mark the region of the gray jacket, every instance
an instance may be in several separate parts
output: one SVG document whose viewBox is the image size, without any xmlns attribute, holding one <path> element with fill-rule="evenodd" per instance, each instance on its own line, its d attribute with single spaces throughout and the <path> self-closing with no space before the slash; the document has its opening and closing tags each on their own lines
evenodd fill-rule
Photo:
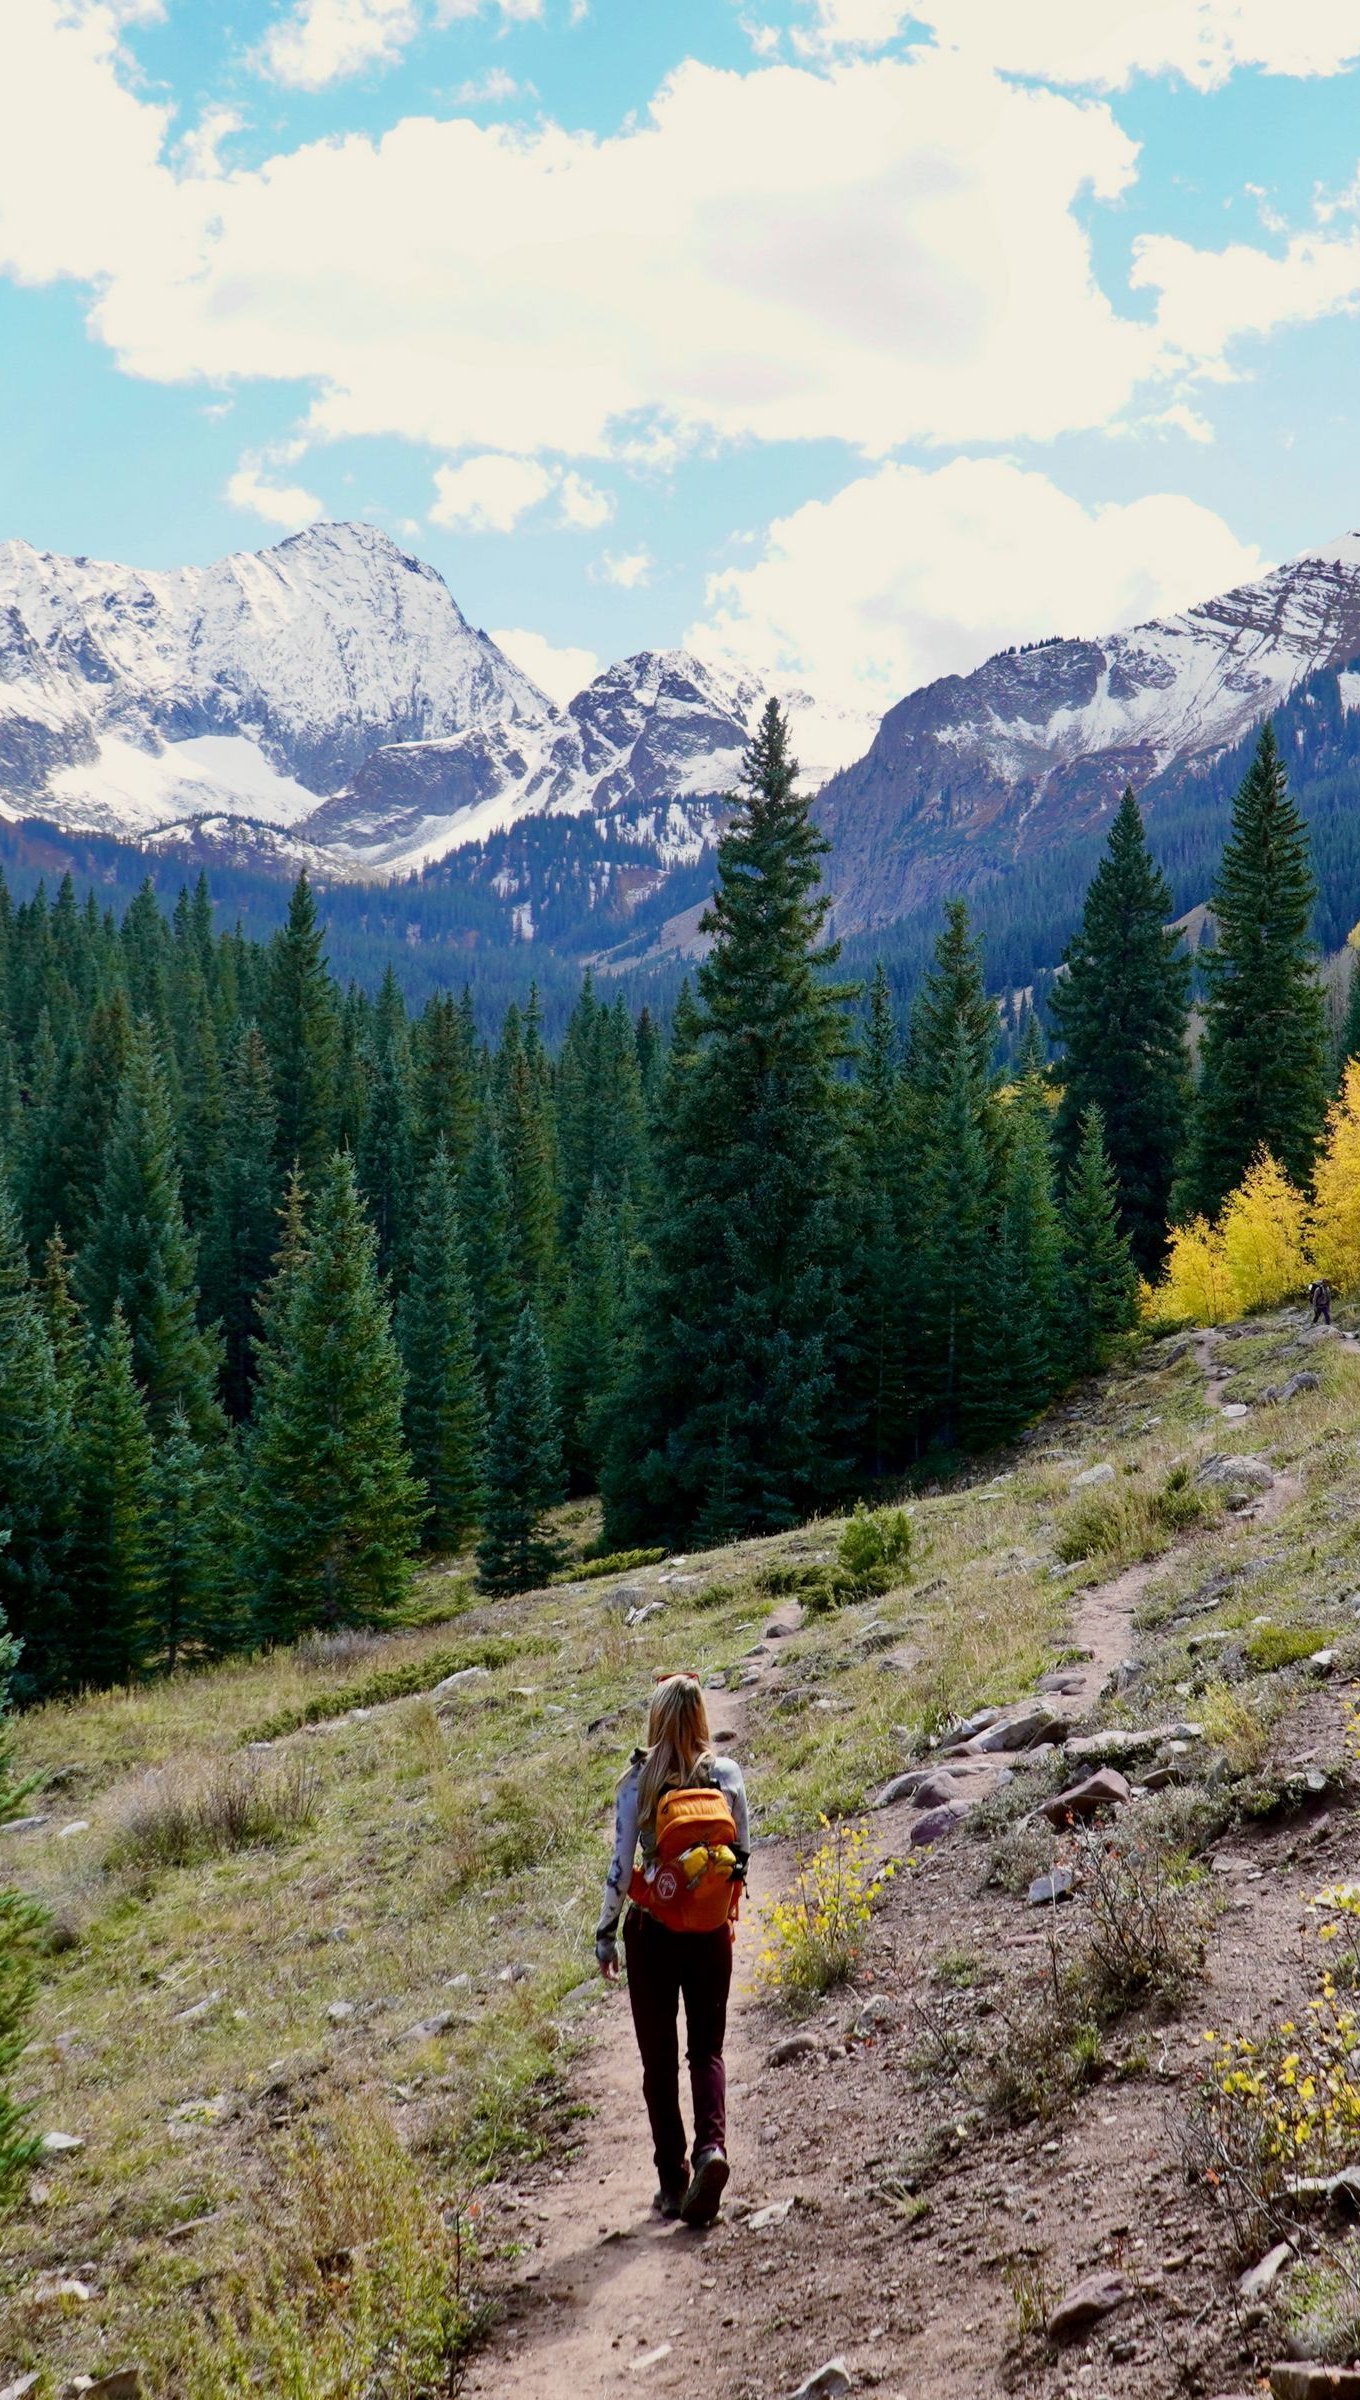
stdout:
<svg viewBox="0 0 1360 2400">
<path fill-rule="evenodd" d="M 640 1847 L 644 1865 L 650 1861 L 655 1847 L 655 1822 L 639 1823 L 638 1781 L 645 1754 L 640 1748 L 633 1753 L 628 1771 L 618 1787 L 615 1840 L 596 1937 L 597 1953 L 612 1954 L 628 1886 Z M 736 1759 L 711 1754 L 694 1772 L 694 1783 L 710 1783 L 722 1791 L 728 1800 L 736 1827 L 736 1847 L 744 1858 L 749 1849 L 748 1805 L 743 1777 Z"/>
</svg>

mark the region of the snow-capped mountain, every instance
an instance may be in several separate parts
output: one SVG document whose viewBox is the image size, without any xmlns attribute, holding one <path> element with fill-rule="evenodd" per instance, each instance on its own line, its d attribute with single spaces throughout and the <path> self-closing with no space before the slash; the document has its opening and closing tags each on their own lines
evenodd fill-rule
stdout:
<svg viewBox="0 0 1360 2400">
<path fill-rule="evenodd" d="M 38 552 L 19 540 L 0 544 L 0 799 L 11 813 L 40 813 L 64 825 L 135 835 L 178 818 L 218 812 L 295 825 L 382 744 L 444 736 L 477 728 L 539 727 L 553 715 L 548 701 L 486 635 L 469 626 L 440 576 L 365 524 L 317 525 L 260 554 L 236 554 L 207 567 L 152 573 Z"/>
<path fill-rule="evenodd" d="M 969 676 L 944 678 L 909 695 L 886 715 L 867 754 L 824 786 L 816 811 L 834 846 L 831 869 L 842 927 L 883 924 L 1056 843 L 1090 831 L 1130 782 L 1137 791 L 1173 766 L 1228 749 L 1315 670 L 1348 665 L 1360 655 L 1360 533 L 1349 535 L 1186 613 L 1092 640 L 1057 640 L 994 657 Z M 1345 706 L 1360 704 L 1360 678 L 1341 677 Z"/>
</svg>

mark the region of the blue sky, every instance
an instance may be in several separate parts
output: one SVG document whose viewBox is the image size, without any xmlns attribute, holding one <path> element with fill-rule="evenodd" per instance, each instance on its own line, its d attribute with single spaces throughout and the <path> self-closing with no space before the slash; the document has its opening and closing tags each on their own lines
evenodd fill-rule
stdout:
<svg viewBox="0 0 1360 2400">
<path fill-rule="evenodd" d="M 1360 16 L 1346 0 L 921 0 L 915 17 L 890 0 L 192 0 L 188 0 L 6 0 L 0 15 L 0 535 L 155 568 L 263 545 L 319 515 L 369 517 L 441 568 L 466 611 L 564 694 L 598 660 L 684 640 L 871 714 L 918 680 L 971 665 L 1004 640 L 1101 628 L 1182 604 L 1357 524 Z"/>
</svg>

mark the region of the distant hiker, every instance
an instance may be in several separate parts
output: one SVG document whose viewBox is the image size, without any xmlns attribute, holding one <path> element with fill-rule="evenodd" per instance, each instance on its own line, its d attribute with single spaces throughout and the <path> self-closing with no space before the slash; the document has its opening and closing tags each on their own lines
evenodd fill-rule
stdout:
<svg viewBox="0 0 1360 2400">
<path fill-rule="evenodd" d="M 1307 1297 L 1312 1309 L 1311 1324 L 1316 1325 L 1321 1321 L 1331 1326 L 1330 1310 L 1332 1294 L 1330 1283 L 1324 1279 L 1319 1279 L 1310 1284 Z"/>
<path fill-rule="evenodd" d="M 729 2174 L 726 2147 L 724 2040 L 736 1915 L 748 1861 L 748 1812 L 743 1777 L 735 1760 L 714 1754 L 702 1688 L 691 1674 L 661 1677 L 650 1703 L 646 1748 L 635 1750 L 618 1787 L 615 1842 L 596 1939 L 596 1956 L 606 1981 L 618 1974 L 617 1930 L 625 1898 L 630 1902 L 622 1931 L 629 1993 L 659 2182 L 653 2206 L 660 2215 L 700 2227 L 714 2221 Z M 692 2164 L 688 2162 L 679 2095 L 678 2014 L 683 1996 L 694 2123 Z"/>
</svg>

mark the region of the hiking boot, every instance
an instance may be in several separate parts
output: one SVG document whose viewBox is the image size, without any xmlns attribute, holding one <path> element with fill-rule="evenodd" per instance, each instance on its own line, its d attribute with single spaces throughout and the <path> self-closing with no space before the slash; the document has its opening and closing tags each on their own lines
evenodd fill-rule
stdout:
<svg viewBox="0 0 1360 2400">
<path fill-rule="evenodd" d="M 661 2187 L 656 2191 L 652 2204 L 653 2212 L 664 2220 L 675 2220 L 680 2218 L 688 2187 L 685 2182 L 674 2188 Z"/>
<path fill-rule="evenodd" d="M 680 2206 L 679 2215 L 687 2225 L 697 2227 L 710 2225 L 717 2216 L 723 2191 L 729 2179 L 730 2167 L 722 2150 L 715 2147 L 703 2150 L 696 2157 L 692 2176 Z"/>
</svg>

